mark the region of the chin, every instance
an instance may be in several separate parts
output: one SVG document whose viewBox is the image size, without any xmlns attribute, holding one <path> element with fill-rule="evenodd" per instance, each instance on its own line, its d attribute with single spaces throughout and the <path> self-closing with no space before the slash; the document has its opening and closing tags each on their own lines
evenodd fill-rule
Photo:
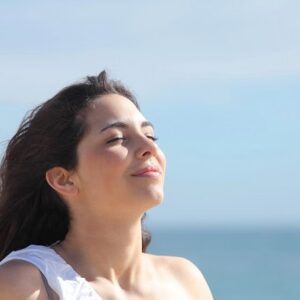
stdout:
<svg viewBox="0 0 300 300">
<path fill-rule="evenodd" d="M 163 187 L 160 185 L 150 185 L 146 186 L 140 187 L 137 189 L 132 189 L 129 191 L 127 191 L 128 199 L 132 199 L 129 201 L 134 201 L 135 205 L 136 205 L 140 206 L 142 210 L 147 210 L 158 205 L 163 202 L 164 194 Z"/>
<path fill-rule="evenodd" d="M 142 201 L 147 205 L 148 209 L 149 209 L 158 205 L 162 203 L 163 201 L 163 192 L 159 191 L 152 191 L 153 192 L 149 193 L 148 194 L 143 196 Z"/>
</svg>

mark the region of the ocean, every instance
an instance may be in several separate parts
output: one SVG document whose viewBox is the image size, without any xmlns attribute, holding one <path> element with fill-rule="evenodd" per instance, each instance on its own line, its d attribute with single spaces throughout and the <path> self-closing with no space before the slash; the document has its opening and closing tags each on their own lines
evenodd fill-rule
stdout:
<svg viewBox="0 0 300 300">
<path fill-rule="evenodd" d="M 224 229 L 154 229 L 150 228 L 152 239 L 148 252 L 161 255 L 173 255 L 186 257 L 195 263 L 203 273 L 212 291 L 215 300 L 300 300 L 300 229 Z"/>
</svg>

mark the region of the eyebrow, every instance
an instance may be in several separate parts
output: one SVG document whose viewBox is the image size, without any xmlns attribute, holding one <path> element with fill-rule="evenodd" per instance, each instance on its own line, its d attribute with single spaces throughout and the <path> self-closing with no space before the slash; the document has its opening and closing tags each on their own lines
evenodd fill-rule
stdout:
<svg viewBox="0 0 300 300">
<path fill-rule="evenodd" d="M 102 128 L 100 132 L 102 132 L 108 129 L 113 128 L 129 128 L 129 125 L 123 122 L 118 121 L 120 122 L 115 122 L 107 125 L 103 128 Z M 153 128 L 154 130 L 154 126 L 151 122 L 147 121 L 143 121 L 141 124 L 142 129 L 143 127 L 147 127 L 149 126 Z"/>
</svg>

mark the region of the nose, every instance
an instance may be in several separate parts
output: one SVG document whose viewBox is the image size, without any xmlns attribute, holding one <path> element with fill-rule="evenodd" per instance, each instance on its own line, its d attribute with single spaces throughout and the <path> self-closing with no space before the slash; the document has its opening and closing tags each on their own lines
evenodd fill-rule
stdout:
<svg viewBox="0 0 300 300">
<path fill-rule="evenodd" d="M 150 138 L 146 136 L 141 136 L 138 140 L 137 145 L 136 156 L 140 159 L 148 158 L 150 156 L 155 156 L 157 155 L 158 147 L 156 143 Z"/>
</svg>

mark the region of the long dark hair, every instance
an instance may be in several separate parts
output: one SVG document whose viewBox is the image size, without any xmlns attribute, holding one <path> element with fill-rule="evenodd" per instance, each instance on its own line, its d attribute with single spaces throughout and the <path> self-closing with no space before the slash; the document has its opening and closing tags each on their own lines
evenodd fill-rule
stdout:
<svg viewBox="0 0 300 300">
<path fill-rule="evenodd" d="M 59 240 L 63 240 L 69 229 L 70 217 L 69 210 L 64 202 L 59 196 L 48 184 L 45 178 L 46 171 L 55 166 L 60 166 L 70 170 L 75 168 L 77 163 L 76 147 L 86 131 L 85 114 L 85 108 L 97 97 L 112 93 L 124 96 L 134 103 L 136 107 L 140 110 L 139 106 L 134 96 L 121 82 L 108 79 L 106 71 L 102 71 L 98 76 L 87 77 L 85 81 L 66 87 L 53 97 L 33 110 L 25 117 L 16 133 L 9 142 L 0 167 L 0 260 L 12 251 L 21 249 L 31 244 L 50 245 Z M 144 253 L 152 237 L 143 225 L 142 245 Z"/>
</svg>

